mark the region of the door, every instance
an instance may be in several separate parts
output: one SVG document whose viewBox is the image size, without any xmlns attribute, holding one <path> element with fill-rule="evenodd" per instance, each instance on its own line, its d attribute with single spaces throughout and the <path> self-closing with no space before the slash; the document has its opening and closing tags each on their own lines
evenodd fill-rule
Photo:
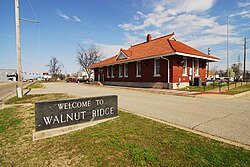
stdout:
<svg viewBox="0 0 250 167">
<path fill-rule="evenodd" d="M 100 78 L 100 82 L 103 82 L 104 80 L 103 68 L 100 68 L 100 74 L 99 72 Z"/>
</svg>

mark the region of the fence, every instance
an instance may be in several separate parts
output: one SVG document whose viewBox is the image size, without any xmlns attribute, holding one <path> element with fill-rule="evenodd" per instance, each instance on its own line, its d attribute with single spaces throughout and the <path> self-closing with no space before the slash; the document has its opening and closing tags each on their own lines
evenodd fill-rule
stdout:
<svg viewBox="0 0 250 167">
<path fill-rule="evenodd" d="M 229 90 L 235 88 L 240 87 L 238 86 L 242 86 L 249 83 L 249 81 L 225 81 L 219 80 L 217 81 L 207 82 L 203 82 L 202 84 L 204 88 L 204 93 L 205 91 L 212 92 L 217 92 L 221 93 L 223 91 Z"/>
</svg>

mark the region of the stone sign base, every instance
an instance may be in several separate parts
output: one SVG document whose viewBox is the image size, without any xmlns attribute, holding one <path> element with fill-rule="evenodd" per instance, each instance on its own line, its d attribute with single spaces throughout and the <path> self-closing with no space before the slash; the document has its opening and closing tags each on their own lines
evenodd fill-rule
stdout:
<svg viewBox="0 0 250 167">
<path fill-rule="evenodd" d="M 68 126 L 52 129 L 40 131 L 33 131 L 33 141 L 37 140 L 42 139 L 48 138 L 60 135 L 75 131 L 86 128 L 87 127 L 93 126 L 103 122 L 104 122 L 120 117 L 118 116 L 116 117 L 108 118 L 100 120 L 92 121 L 86 123 L 77 124 L 69 126 Z"/>
</svg>

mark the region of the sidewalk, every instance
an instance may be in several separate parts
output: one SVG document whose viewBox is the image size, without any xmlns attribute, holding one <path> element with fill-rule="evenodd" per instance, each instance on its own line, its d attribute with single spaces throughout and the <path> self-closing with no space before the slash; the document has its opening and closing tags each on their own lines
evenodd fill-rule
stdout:
<svg viewBox="0 0 250 167">
<path fill-rule="evenodd" d="M 125 87 L 117 86 L 103 85 L 102 87 L 112 88 L 117 89 L 125 89 L 137 91 L 153 93 L 158 94 L 165 94 L 170 95 L 183 96 L 194 97 L 211 98 L 235 98 L 235 96 L 230 94 L 224 93 L 215 92 L 211 91 L 211 92 L 206 91 L 206 92 L 193 91 L 172 89 L 166 89 L 148 88 L 143 88 Z"/>
<path fill-rule="evenodd" d="M 124 89 L 138 91 L 153 93 L 160 94 L 178 95 L 181 96 L 189 96 L 193 97 L 197 95 L 202 94 L 202 92 L 194 91 L 189 91 L 168 89 L 149 88 L 144 88 L 128 87 L 116 86 L 106 85 L 104 85 L 100 87 L 104 87 L 118 89 Z M 91 86 L 93 86 L 92 84 Z"/>
</svg>

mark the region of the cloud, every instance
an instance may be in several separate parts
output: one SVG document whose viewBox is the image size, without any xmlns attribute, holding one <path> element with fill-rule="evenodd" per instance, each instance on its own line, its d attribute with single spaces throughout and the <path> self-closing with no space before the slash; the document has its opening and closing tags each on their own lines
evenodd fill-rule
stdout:
<svg viewBox="0 0 250 167">
<path fill-rule="evenodd" d="M 250 2 L 239 2 L 237 3 L 238 7 L 241 7 L 239 8 L 250 6 Z"/>
<path fill-rule="evenodd" d="M 65 19 L 65 20 L 69 20 L 70 18 L 70 17 L 62 12 L 62 11 L 57 9 L 56 14 L 61 17 Z"/>
<path fill-rule="evenodd" d="M 96 43 L 95 45 L 97 46 L 102 50 L 104 57 L 108 58 L 114 56 L 118 54 L 121 48 L 125 48 L 125 49 L 129 47 L 125 45 L 116 45 L 106 44 L 102 44 Z"/>
<path fill-rule="evenodd" d="M 108 44 L 98 43 L 91 39 L 85 39 L 80 42 L 84 45 L 83 46 L 87 48 L 92 46 L 96 46 L 100 48 L 103 53 L 103 55 L 106 59 L 107 58 L 114 56 L 119 53 L 119 52 L 121 48 L 126 49 L 130 46 L 125 44 L 124 45 L 120 45 Z"/>
<path fill-rule="evenodd" d="M 175 32 L 178 38 L 182 40 L 194 45 L 194 47 L 202 47 L 208 45 L 216 45 L 225 43 L 226 39 L 227 27 L 226 23 L 224 24 L 219 23 L 219 16 L 214 16 L 212 17 L 208 14 L 210 10 L 215 4 L 215 0 L 185 0 L 181 1 L 171 0 L 161 0 L 156 2 L 152 5 L 152 9 L 146 14 L 142 12 L 137 11 L 135 15 L 133 20 L 129 22 L 117 25 L 125 31 L 124 36 L 126 43 L 135 44 L 131 42 L 141 41 L 145 39 L 146 34 L 152 33 L 153 37 L 164 35 L 168 33 Z M 230 24 L 229 29 L 229 33 L 232 37 L 238 35 L 236 32 L 237 27 Z M 232 43 L 238 44 L 237 40 L 231 40 Z M 248 17 L 248 13 L 244 11 L 245 17 Z M 196 40 L 193 43 L 190 39 Z"/>
<path fill-rule="evenodd" d="M 77 22 L 81 22 L 81 21 L 77 16 L 73 16 L 74 20 Z"/>
<path fill-rule="evenodd" d="M 78 22 L 81 22 L 81 19 L 78 17 L 74 15 L 73 16 L 67 15 L 60 10 L 58 9 L 57 8 L 56 13 L 57 15 L 63 18 L 65 19 L 63 20 L 68 20 L 66 21 L 71 20 Z"/>
</svg>

